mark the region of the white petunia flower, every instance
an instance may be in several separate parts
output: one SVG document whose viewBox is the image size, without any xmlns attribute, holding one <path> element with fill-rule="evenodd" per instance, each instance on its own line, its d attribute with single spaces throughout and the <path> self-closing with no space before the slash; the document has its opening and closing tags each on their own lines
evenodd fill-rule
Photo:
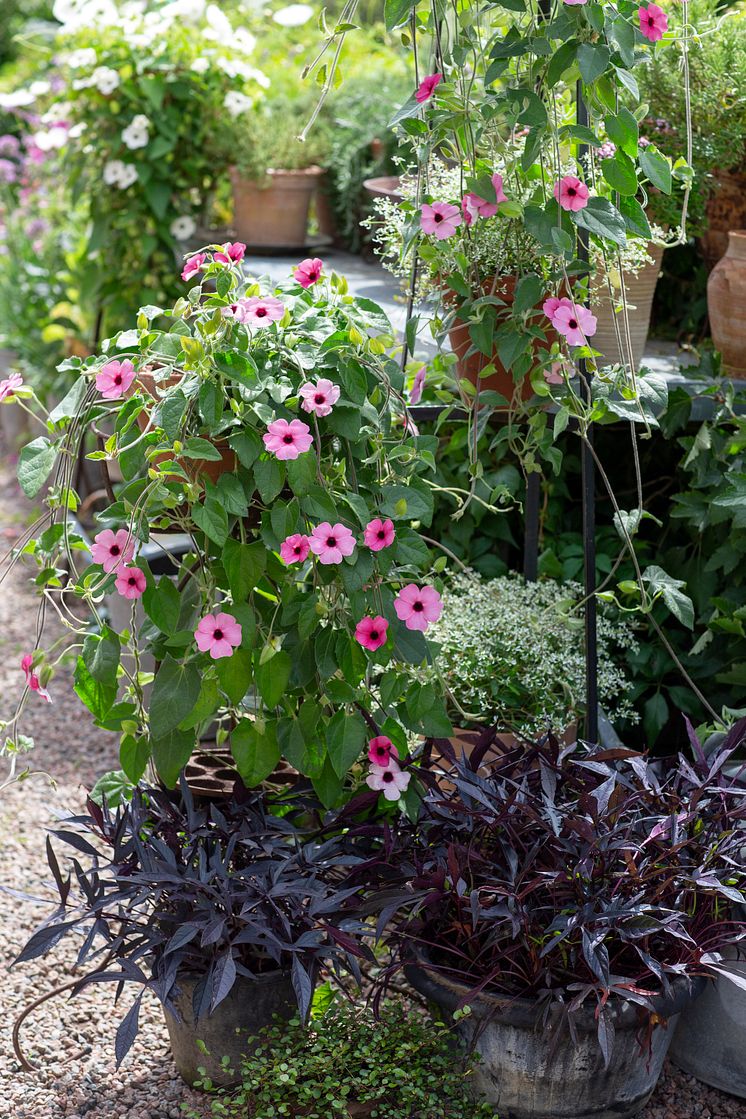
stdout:
<svg viewBox="0 0 746 1119">
<path fill-rule="evenodd" d="M 253 53 L 255 49 L 257 41 L 254 35 L 244 28 L 239 28 L 235 30 L 231 44 L 234 49 L 242 53 L 249 55 Z"/>
<path fill-rule="evenodd" d="M 236 118 L 253 107 L 252 99 L 246 95 L 238 91 L 229 91 L 225 96 L 223 104 L 225 109 L 232 118 Z"/>
<path fill-rule="evenodd" d="M 138 149 L 147 146 L 149 139 L 149 129 L 150 123 L 148 118 L 142 114 L 138 114 L 132 120 L 128 126 L 122 131 L 121 138 L 126 147 L 132 150 Z"/>
<path fill-rule="evenodd" d="M 31 83 L 29 87 L 29 92 L 36 97 L 43 96 L 49 92 L 50 92 L 51 86 L 49 82 L 45 80 L 39 80 Z"/>
<path fill-rule="evenodd" d="M 215 39 L 221 41 L 232 39 L 233 33 L 233 28 L 228 18 L 216 4 L 211 4 L 207 7 L 206 14 L 206 20 L 207 26 L 203 33 L 206 38 Z"/>
<path fill-rule="evenodd" d="M 33 136 L 33 141 L 37 148 L 46 152 L 61 148 L 67 143 L 68 137 L 68 132 L 67 128 L 59 125 L 48 129 L 36 132 Z"/>
<path fill-rule="evenodd" d="M 93 83 L 102 95 L 108 95 L 114 92 L 120 84 L 120 77 L 117 71 L 112 68 L 104 66 L 101 66 L 93 71 L 92 78 Z"/>
<path fill-rule="evenodd" d="M 36 99 L 35 95 L 28 89 L 21 89 L 12 92 L 0 94 L 0 108 L 8 110 L 27 107 L 33 104 Z"/>
<path fill-rule="evenodd" d="M 71 140 L 76 140 L 80 138 L 87 128 L 87 124 L 84 122 L 79 122 L 70 128 L 68 132 L 68 138 Z"/>
<path fill-rule="evenodd" d="M 122 189 L 126 189 L 136 181 L 137 177 L 137 171 L 133 164 L 128 164 L 121 160 L 110 160 L 105 165 L 103 171 L 103 178 L 105 183 L 110 186 L 116 186 Z"/>
<path fill-rule="evenodd" d="M 200 57 L 195 59 L 191 66 L 191 70 L 197 73 L 204 73 L 208 71 L 210 67 L 210 61 L 204 57 Z"/>
<path fill-rule="evenodd" d="M 272 17 L 274 21 L 281 26 L 286 27 L 296 27 L 305 24 L 314 14 L 314 10 L 310 5 L 301 3 L 291 4 L 275 12 Z"/>
<path fill-rule="evenodd" d="M 196 231 L 196 224 L 190 215 L 182 215 L 174 220 L 169 227 L 171 235 L 177 240 L 182 241 L 188 240 Z"/>
<path fill-rule="evenodd" d="M 138 175 L 134 164 L 124 164 L 124 169 L 120 176 L 119 185 L 121 189 L 127 189 L 137 181 Z"/>
</svg>

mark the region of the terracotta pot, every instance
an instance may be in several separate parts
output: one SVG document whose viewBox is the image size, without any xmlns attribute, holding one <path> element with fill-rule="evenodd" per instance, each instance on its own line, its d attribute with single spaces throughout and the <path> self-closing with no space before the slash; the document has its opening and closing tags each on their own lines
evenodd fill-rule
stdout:
<svg viewBox="0 0 746 1119">
<path fill-rule="evenodd" d="M 302 249 L 306 246 L 309 208 L 323 171 L 317 165 L 301 170 L 269 170 L 267 184 L 248 181 L 241 177 L 234 168 L 231 172 L 234 208 L 234 225 L 236 236 L 251 248 Z"/>
<path fill-rule="evenodd" d="M 330 199 L 330 176 L 328 171 L 324 171 L 318 182 L 318 188 L 314 197 L 314 208 L 319 234 L 326 238 L 330 239 L 333 244 L 337 245 L 340 241 L 340 235 L 338 225 Z"/>
<path fill-rule="evenodd" d="M 707 228 L 699 240 L 701 252 L 710 271 L 725 254 L 728 247 L 728 236 L 731 230 L 746 229 L 746 171 L 736 171 L 724 170 L 716 173 L 717 187 L 706 205 Z"/>
<path fill-rule="evenodd" d="M 516 384 L 512 374 L 508 371 L 500 360 L 496 349 L 489 357 L 477 352 L 467 355 L 472 345 L 468 323 L 459 320 L 458 313 L 449 331 L 449 338 L 452 350 L 457 356 L 456 371 L 459 379 L 465 380 L 476 386 L 478 381 L 481 388 L 499 393 L 510 402 L 517 398 L 524 401 L 532 396 L 530 376 L 526 376 L 520 384 Z M 505 276 L 496 281 L 496 277 L 488 277 L 480 284 L 480 294 L 492 294 L 504 301 L 507 311 L 513 305 L 517 276 Z M 559 341 L 559 336 L 549 327 L 546 343 L 534 342 L 532 349 L 535 357 L 538 361 L 542 351 L 547 352 L 554 341 Z M 444 302 L 452 307 L 458 307 L 461 301 L 459 296 L 449 288 L 444 288 Z M 495 372 L 482 376 L 482 372 L 488 365 L 493 365 Z"/>
<path fill-rule="evenodd" d="M 206 477 L 214 484 L 223 473 L 231 473 L 235 471 L 237 462 L 235 454 L 229 446 L 226 440 L 219 440 L 214 444 L 221 454 L 221 460 L 187 459 L 176 459 L 191 478 Z M 128 395 L 132 395 L 138 387 L 156 401 L 160 399 L 159 388 L 167 389 L 179 383 L 182 378 L 182 373 L 172 373 L 156 381 L 155 376 L 156 370 L 145 369 L 140 371 Z M 141 412 L 137 419 L 140 430 L 144 432 L 148 423 L 147 415 Z M 174 459 L 176 457 L 165 454 L 154 459 L 156 464 Z"/>
<path fill-rule="evenodd" d="M 715 267 L 709 277 L 707 291 L 709 316 L 712 336 L 715 347 L 722 354 L 722 367 L 725 374 L 738 379 L 746 379 L 746 229 L 730 232 L 727 252 Z"/>
<path fill-rule="evenodd" d="M 400 176 L 382 176 L 368 179 L 364 181 L 364 188 L 372 198 L 387 198 L 397 203 L 403 202 L 403 198 L 400 188 Z"/>
<path fill-rule="evenodd" d="M 640 270 L 637 275 L 630 274 L 623 277 L 634 370 L 639 369 L 645 351 L 655 290 L 660 272 L 664 250 L 661 246 L 650 243 L 647 250 L 653 261 Z M 598 273 L 600 289 L 592 310 L 598 321 L 597 330 L 591 341 L 594 349 L 600 352 L 599 364 L 629 364 L 629 349 L 627 343 L 623 313 L 614 311 L 614 301 L 609 298 L 604 270 L 602 266 Z M 616 323 L 620 334 L 618 339 Z"/>
</svg>

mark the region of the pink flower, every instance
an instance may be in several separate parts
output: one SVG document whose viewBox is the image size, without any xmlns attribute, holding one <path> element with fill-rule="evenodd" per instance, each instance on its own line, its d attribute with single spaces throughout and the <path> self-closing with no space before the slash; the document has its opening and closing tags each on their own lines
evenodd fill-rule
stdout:
<svg viewBox="0 0 746 1119">
<path fill-rule="evenodd" d="M 616 145 L 610 141 L 606 141 L 599 147 L 597 154 L 599 159 L 603 160 L 613 158 L 616 153 Z"/>
<path fill-rule="evenodd" d="M 357 623 L 355 631 L 355 638 L 362 647 L 373 652 L 385 644 L 387 639 L 388 621 L 381 616 L 371 617 L 366 616 Z"/>
<path fill-rule="evenodd" d="M 214 260 L 228 265 L 240 263 L 244 258 L 246 250 L 246 244 L 239 242 L 232 243 L 228 242 L 222 246 L 222 250 L 214 253 Z"/>
<path fill-rule="evenodd" d="M 364 531 L 364 544 L 373 551 L 379 551 L 390 546 L 394 542 L 395 536 L 395 532 L 393 522 L 389 519 L 383 520 L 376 518 L 368 523 Z"/>
<path fill-rule="evenodd" d="M 565 3 L 569 5 L 582 5 L 587 3 L 587 0 L 564 0 Z"/>
<path fill-rule="evenodd" d="M 567 175 L 554 185 L 554 196 L 564 210 L 575 212 L 588 206 L 589 191 L 586 185 L 576 176 Z"/>
<path fill-rule="evenodd" d="M 264 327 L 283 318 L 285 311 L 285 306 L 280 300 L 274 297 L 264 297 L 254 296 L 241 301 L 243 312 L 242 321 L 254 327 Z"/>
<path fill-rule="evenodd" d="M 299 388 L 299 394 L 302 398 L 301 408 L 309 413 L 314 413 L 320 417 L 329 415 L 340 396 L 340 388 L 329 379 L 321 378 L 316 383 L 306 382 Z"/>
<path fill-rule="evenodd" d="M 381 735 L 369 740 L 368 749 L 368 758 L 370 763 L 381 768 L 387 768 L 392 760 L 392 758 L 398 758 L 398 752 L 397 748 L 387 736 Z"/>
<path fill-rule="evenodd" d="M 431 622 L 437 621 L 442 612 L 442 604 L 440 594 L 431 586 L 427 585 L 421 588 L 411 583 L 402 588 L 394 602 L 394 608 L 399 619 L 405 622 L 407 629 L 425 632 Z"/>
<path fill-rule="evenodd" d="M 551 369 L 543 369 L 543 375 L 547 384 L 564 384 L 563 365 L 561 362 L 553 362 L 551 365 Z"/>
<path fill-rule="evenodd" d="M 419 85 L 415 93 L 415 98 L 417 102 L 421 104 L 429 100 L 432 96 L 437 86 L 443 79 L 443 74 L 437 73 L 425 77 Z"/>
<path fill-rule="evenodd" d="M 23 377 L 19 374 L 13 373 L 7 378 L 0 382 L 0 402 L 13 397 L 17 389 L 23 385 Z"/>
<path fill-rule="evenodd" d="M 668 27 L 668 18 L 663 9 L 655 3 L 650 3 L 645 7 L 638 8 L 638 14 L 641 32 L 649 41 L 654 42 L 661 40 Z"/>
<path fill-rule="evenodd" d="M 321 259 L 317 258 L 306 258 L 295 268 L 293 274 L 294 278 L 303 288 L 308 289 L 320 280 L 323 267 L 323 263 Z"/>
<path fill-rule="evenodd" d="M 569 298 L 558 299 L 551 297 L 544 302 L 543 307 L 544 312 L 551 321 L 554 328 L 561 334 L 566 337 L 570 345 L 584 345 L 587 339 L 595 334 L 597 327 L 597 319 L 586 307 L 574 304 Z"/>
<path fill-rule="evenodd" d="M 386 769 L 372 763 L 366 782 L 369 787 L 376 791 L 383 792 L 385 798 L 390 801 L 397 801 L 403 792 L 407 790 L 410 780 L 410 774 L 402 771 L 392 759 Z"/>
<path fill-rule="evenodd" d="M 416 371 L 411 390 L 410 389 L 410 405 L 417 405 L 421 400 L 427 373 L 426 366 L 423 365 Z"/>
<path fill-rule="evenodd" d="M 197 253 L 188 258 L 183 268 L 181 275 L 182 280 L 187 281 L 191 279 L 199 273 L 207 258 L 205 253 Z"/>
<path fill-rule="evenodd" d="M 231 656 L 234 648 L 240 645 L 242 638 L 242 627 L 231 614 L 220 613 L 216 615 L 208 614 L 201 619 L 196 628 L 195 635 L 197 646 L 201 652 L 209 652 L 211 659 L 218 659 Z"/>
<path fill-rule="evenodd" d="M 297 533 L 289 536 L 283 541 L 280 547 L 280 554 L 281 558 L 286 565 L 298 563 L 303 563 L 309 555 L 310 547 L 309 538 L 304 534 Z"/>
<path fill-rule="evenodd" d="M 452 236 L 462 221 L 461 214 L 458 207 L 444 202 L 436 202 L 432 204 L 423 204 L 421 211 L 421 228 L 427 234 L 434 234 L 438 240 L 442 240 Z"/>
<path fill-rule="evenodd" d="M 350 529 L 340 523 L 336 523 L 332 526 L 329 522 L 322 522 L 313 529 L 309 541 L 311 551 L 319 558 L 319 562 L 325 565 L 341 563 L 344 557 L 351 555 L 355 547 L 355 539 Z"/>
<path fill-rule="evenodd" d="M 105 529 L 96 535 L 91 550 L 92 561 L 101 565 L 106 573 L 112 573 L 123 565 L 127 565 L 134 558 L 135 542 L 127 529 L 120 529 L 116 533 L 110 529 Z"/>
<path fill-rule="evenodd" d="M 127 392 L 136 376 L 136 372 L 132 363 L 128 358 L 122 361 L 112 360 L 106 363 L 98 372 L 95 379 L 97 389 L 105 399 L 113 400 L 121 398 L 123 394 Z"/>
<path fill-rule="evenodd" d="M 132 600 L 139 598 L 146 589 L 146 577 L 143 571 L 137 567 L 131 567 L 121 566 L 116 577 L 115 586 L 118 593 L 125 598 Z"/>
<path fill-rule="evenodd" d="M 492 176 L 492 182 L 495 189 L 496 199 L 494 203 L 486 200 L 475 194 L 470 192 L 464 195 L 462 202 L 464 220 L 468 226 L 480 217 L 492 217 L 497 213 L 499 203 L 508 201 L 503 189 L 503 177 L 495 172 Z"/>
<path fill-rule="evenodd" d="M 307 424 L 297 419 L 290 421 L 283 419 L 276 419 L 269 424 L 267 433 L 263 437 L 263 442 L 267 450 L 272 453 L 280 460 L 294 460 L 298 458 L 299 454 L 307 452 L 313 443 L 313 437 Z"/>
<path fill-rule="evenodd" d="M 30 690 L 38 693 L 40 697 L 44 699 L 49 703 L 53 702 L 47 690 L 42 687 L 38 677 L 32 670 L 33 654 L 26 654 L 21 661 L 21 667 L 24 672 L 26 681 L 26 685 Z"/>
</svg>

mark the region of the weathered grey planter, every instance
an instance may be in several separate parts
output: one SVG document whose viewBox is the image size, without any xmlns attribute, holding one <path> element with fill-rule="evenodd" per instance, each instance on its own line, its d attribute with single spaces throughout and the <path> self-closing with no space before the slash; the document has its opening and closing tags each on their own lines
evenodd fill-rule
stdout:
<svg viewBox="0 0 746 1119">
<path fill-rule="evenodd" d="M 197 979 L 181 979 L 173 1001 L 179 1017 L 166 1008 L 165 1015 L 174 1061 L 181 1077 L 190 1087 L 202 1076 L 197 1069 L 204 1068 L 214 1084 L 229 1087 L 239 1082 L 240 1056 L 247 1051 L 247 1038 L 254 1036 L 264 1027 L 271 1025 L 274 1015 L 289 1020 L 298 1009 L 289 973 L 275 971 L 254 980 L 239 976 L 229 994 L 216 1008 L 212 1014 L 195 1021 L 192 1002 Z M 225 1055 L 231 1060 L 227 1070 L 220 1063 Z M 205 1044 L 207 1056 L 197 1044 L 198 1040 Z"/>
<path fill-rule="evenodd" d="M 474 1046 L 481 1059 L 474 1072 L 474 1087 L 498 1110 L 501 1119 L 631 1119 L 644 1107 L 657 1084 L 679 1012 L 692 998 L 687 980 L 675 985 L 673 998 L 660 1004 L 661 1024 L 652 1028 L 652 1053 L 646 1047 L 647 1022 L 645 1012 L 630 1003 L 622 1004 L 613 1012 L 616 1032 L 610 1066 L 605 1068 L 598 1041 L 592 1009 L 585 1010 L 576 1016 L 577 1042 L 573 1042 L 565 1022 L 554 1024 L 564 1033 L 557 1044 L 554 1030 L 543 1026 L 536 1004 L 531 1000 L 499 998 L 483 993 L 470 1003 L 472 1014 L 461 1021 L 456 1029 L 465 1044 Z M 406 968 L 407 978 L 418 991 L 440 1007 L 452 1013 L 467 989 L 417 965 Z"/>
<path fill-rule="evenodd" d="M 720 977 L 708 983 L 702 996 L 682 1013 L 675 1033 L 670 1052 L 670 1059 L 686 1072 L 703 1082 L 725 1092 L 746 1099 L 746 992 L 728 979 Z M 729 966 L 746 980 L 746 961 L 734 959 Z"/>
</svg>

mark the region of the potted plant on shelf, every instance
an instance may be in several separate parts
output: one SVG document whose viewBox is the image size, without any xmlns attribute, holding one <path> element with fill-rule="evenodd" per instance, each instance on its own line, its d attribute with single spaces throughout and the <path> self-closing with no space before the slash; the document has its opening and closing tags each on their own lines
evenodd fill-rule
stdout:
<svg viewBox="0 0 746 1119">
<path fill-rule="evenodd" d="M 326 1119 L 333 1114 L 343 1119 L 363 1119 L 383 1113 L 390 1119 L 495 1119 L 492 1107 L 475 1099 L 469 1084 L 469 1073 L 475 1057 L 458 1053 L 451 1030 L 395 1003 L 385 1003 L 375 1016 L 371 1009 L 335 1000 L 333 990 L 320 988 L 323 999 L 306 1027 L 297 1019 L 262 1030 L 257 1049 L 241 1057 L 239 1090 L 219 1093 L 213 1101 L 212 1115 L 242 1119 L 271 1113 L 272 1109 L 305 1119 Z M 211 1087 L 205 1080 L 200 1086 Z"/>
<path fill-rule="evenodd" d="M 551 729 L 570 742 L 584 713 L 585 671 L 583 639 L 582 589 L 575 583 L 560 583 L 547 579 L 529 583 L 516 573 L 488 580 L 471 571 L 449 575 L 442 597 L 443 613 L 430 632 L 437 649 L 436 667 L 445 687 L 450 718 L 457 731 L 452 743 L 457 752 L 470 751 L 486 726 L 498 728 L 495 747 L 504 748 L 527 742 Z M 633 626 L 602 611 L 599 620 L 599 699 L 611 720 L 636 721 L 636 715 L 625 698 L 630 686 L 623 665 L 625 656 L 637 649 Z"/>
<path fill-rule="evenodd" d="M 93 982 L 132 983 L 140 987 L 115 1036 L 117 1064 L 124 1059 L 137 1034 L 139 1008 L 146 991 L 163 1003 L 175 1064 L 188 1085 L 200 1079 L 200 1066 L 218 1085 L 235 1082 L 235 1069 L 248 1040 L 279 1016 L 307 1018 L 320 965 L 358 977 L 358 960 L 373 957 L 363 938 L 371 933 L 361 921 L 357 887 L 348 885 L 349 873 L 360 860 L 338 834 L 321 826 L 318 799 L 297 791 L 288 799 L 244 789 L 219 805 L 196 806 L 184 781 L 176 794 L 154 787 L 141 787 L 117 811 L 88 801 L 88 815 L 72 817 L 60 837 L 74 854 L 75 881 L 60 868 L 51 843 L 47 847 L 50 867 L 59 890 L 59 905 L 21 951 L 17 964 L 40 958 L 72 932 L 88 934 L 76 962 L 90 968 L 73 986 L 75 994 Z"/>
<path fill-rule="evenodd" d="M 391 327 L 375 303 L 348 295 L 346 283 L 314 260 L 301 262 L 290 279 L 268 293 L 238 270 L 245 246 L 232 243 L 190 255 L 182 274 L 199 280 L 173 308 L 144 307 L 135 330 L 117 336 L 99 357 L 65 363 L 78 377 L 47 432 L 22 450 L 18 477 L 27 495 L 34 496 L 52 473 L 48 517 L 43 533 L 25 547 L 38 561 L 40 595 L 87 604 L 94 624 L 70 614 L 70 642 L 76 649 L 75 691 L 100 727 L 120 733 L 120 765 L 133 785 L 141 780 L 150 762 L 166 786 L 173 786 L 205 735 L 225 749 L 246 785 L 258 785 L 283 761 L 312 782 L 324 805 L 344 800 L 366 777 L 359 764 L 371 739 L 383 735 L 394 744 L 394 786 L 416 803 L 417 793 L 405 771 L 409 745 L 419 735 L 450 733 L 437 682 L 425 668 L 432 659 L 425 633 L 442 608 L 434 580 L 442 567 L 412 523 L 426 526 L 432 514 L 435 437 L 415 435 L 407 421 L 402 372 L 387 354 Z M 106 420 L 112 432 L 88 458 L 121 469 L 122 482 L 106 481 L 110 499 L 100 513 L 87 567 L 70 548 L 66 516 L 76 502 L 69 473 L 81 441 Z M 157 576 L 140 549 L 155 533 L 161 541 L 176 530 L 187 542 L 187 551 Z M 114 593 L 131 605 L 130 625 L 117 631 L 101 619 L 99 602 Z M 46 685 L 63 650 L 30 652 L 38 678 Z M 144 671 L 146 654 L 156 669 Z"/>
<path fill-rule="evenodd" d="M 477 772 L 489 748 L 487 734 L 478 753 L 459 761 L 452 792 L 436 791 L 427 796 L 419 820 L 381 834 L 376 895 L 390 918 L 385 937 L 395 955 L 383 981 L 403 966 L 415 988 L 448 1013 L 467 1004 L 472 1012 L 457 1028 L 482 1056 L 474 1083 L 500 1111 L 516 1119 L 587 1119 L 598 1116 L 630 1117 L 639 1113 L 655 1087 L 677 1018 L 708 977 L 731 974 L 724 953 L 744 937 L 744 924 L 730 920 L 730 904 L 743 897 L 742 830 L 746 813 L 742 789 L 720 772 L 729 750 L 708 762 L 696 743 L 695 758 L 653 761 L 632 751 L 549 744 L 529 751 L 522 747 L 494 757 L 486 772 Z"/>
</svg>

